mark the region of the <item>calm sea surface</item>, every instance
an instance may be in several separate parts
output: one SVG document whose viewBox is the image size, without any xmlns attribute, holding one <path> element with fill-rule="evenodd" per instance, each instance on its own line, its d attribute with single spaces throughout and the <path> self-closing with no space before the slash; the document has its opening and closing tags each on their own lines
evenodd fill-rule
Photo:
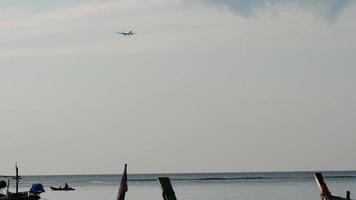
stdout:
<svg viewBox="0 0 356 200">
<path fill-rule="evenodd" d="M 267 173 L 207 173 L 201 174 L 197 173 L 191 174 L 129 174 L 128 181 L 129 190 L 126 196 L 126 200 L 162 200 L 160 188 L 157 181 L 157 177 L 162 176 L 168 176 L 172 179 L 172 183 L 176 193 L 178 200 L 259 200 L 284 200 L 288 199 L 297 200 L 319 200 L 319 191 L 313 178 L 313 172 L 272 172 Z M 70 176 L 24 176 L 20 183 L 21 190 L 28 190 L 32 183 L 41 183 L 45 186 L 46 192 L 41 195 L 43 199 L 52 200 L 114 200 L 117 192 L 120 175 L 72 175 Z M 336 195 L 345 196 L 346 190 L 351 191 L 351 199 L 356 193 L 356 171 L 346 171 L 342 172 L 323 172 L 324 178 L 328 185 L 332 193 Z M 63 192 L 51 191 L 48 186 L 63 186 L 65 182 L 76 189 L 75 191 Z M 14 182 L 11 182 L 11 189 L 14 190 Z M 7 178 L 0 178 L 3 180 Z"/>
</svg>

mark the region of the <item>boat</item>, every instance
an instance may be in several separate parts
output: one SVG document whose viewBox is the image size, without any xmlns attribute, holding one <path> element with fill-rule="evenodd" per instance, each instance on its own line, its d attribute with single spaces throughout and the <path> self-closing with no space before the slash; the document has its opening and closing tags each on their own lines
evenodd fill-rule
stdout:
<svg viewBox="0 0 356 200">
<path fill-rule="evenodd" d="M 19 192 L 17 193 L 9 193 L 5 195 L 3 194 L 0 195 L 0 200 L 38 200 L 42 198 L 39 195 L 31 194 L 27 192 Z"/>
<path fill-rule="evenodd" d="M 56 191 L 72 191 L 76 189 L 70 187 L 69 188 L 55 187 L 50 186 L 51 190 Z"/>
<path fill-rule="evenodd" d="M 159 184 L 161 185 L 162 193 L 163 200 L 177 200 L 175 193 L 173 188 L 169 177 L 158 177 Z"/>
<path fill-rule="evenodd" d="M 41 199 L 40 194 L 45 191 L 42 184 L 33 184 L 33 185 L 30 191 L 20 192 L 18 191 L 19 181 L 21 179 L 22 179 L 18 174 L 18 168 L 16 163 L 16 175 L 13 179 L 17 180 L 16 181 L 16 188 L 15 192 L 11 192 L 9 191 L 10 179 L 8 179 L 8 182 L 2 181 L 0 183 L 1 188 L 0 189 L 3 190 L 6 188 L 6 193 L 4 194 L 1 193 L 0 196 L 0 200 L 37 200 Z"/>
<path fill-rule="evenodd" d="M 56 191 L 71 191 L 75 190 L 75 189 L 71 187 L 66 187 L 68 188 L 64 187 L 54 187 L 50 186 L 51 190 Z"/>
<path fill-rule="evenodd" d="M 333 195 L 331 193 L 328 187 L 324 181 L 322 174 L 319 172 L 314 174 L 315 180 L 320 190 L 320 196 L 321 200 L 351 200 L 350 195 L 350 191 L 346 191 L 346 198 Z"/>
</svg>

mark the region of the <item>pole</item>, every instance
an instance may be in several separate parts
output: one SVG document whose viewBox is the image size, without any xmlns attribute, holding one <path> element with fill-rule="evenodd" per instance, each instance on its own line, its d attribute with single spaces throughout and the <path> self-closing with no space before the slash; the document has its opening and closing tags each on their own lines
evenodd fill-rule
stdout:
<svg viewBox="0 0 356 200">
<path fill-rule="evenodd" d="M 8 179 L 7 190 L 7 194 L 9 194 L 9 191 L 10 179 Z"/>
<path fill-rule="evenodd" d="M 18 168 L 16 164 L 16 193 L 18 193 L 19 177 L 18 174 Z"/>
<path fill-rule="evenodd" d="M 16 171 L 16 175 L 14 179 L 16 180 L 16 193 L 18 193 L 19 181 L 21 178 L 18 174 L 18 171 L 17 162 L 15 166 Z"/>
</svg>

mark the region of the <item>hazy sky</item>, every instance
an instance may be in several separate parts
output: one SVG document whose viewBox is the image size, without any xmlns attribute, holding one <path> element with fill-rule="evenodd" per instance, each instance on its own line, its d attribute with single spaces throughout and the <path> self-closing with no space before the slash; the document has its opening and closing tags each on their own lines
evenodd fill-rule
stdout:
<svg viewBox="0 0 356 200">
<path fill-rule="evenodd" d="M 0 174 L 14 174 L 13 163 L 18 162 L 24 174 L 120 173 L 126 161 L 130 173 L 161 172 L 262 171 L 295 170 L 331 170 L 356 169 L 356 89 L 356 3 L 352 0 L 95 0 L 76 1 L 0 0 L 0 149 L 2 153 Z M 113 33 L 121 30 L 132 30 L 138 33 L 132 37 L 124 37 Z"/>
</svg>

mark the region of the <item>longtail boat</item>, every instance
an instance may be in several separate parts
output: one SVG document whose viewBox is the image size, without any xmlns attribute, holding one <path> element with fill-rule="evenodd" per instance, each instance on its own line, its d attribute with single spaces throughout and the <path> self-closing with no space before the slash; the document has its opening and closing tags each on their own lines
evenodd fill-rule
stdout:
<svg viewBox="0 0 356 200">
<path fill-rule="evenodd" d="M 320 190 L 320 196 L 322 200 L 350 200 L 350 191 L 347 191 L 346 194 L 346 198 L 341 197 L 332 195 L 327 186 L 325 182 L 324 181 L 323 177 L 321 173 L 315 173 L 315 179 Z"/>
<path fill-rule="evenodd" d="M 75 189 L 71 187 L 67 188 L 63 187 L 54 187 L 50 186 L 51 190 L 56 191 L 71 191 L 75 190 Z"/>
</svg>

